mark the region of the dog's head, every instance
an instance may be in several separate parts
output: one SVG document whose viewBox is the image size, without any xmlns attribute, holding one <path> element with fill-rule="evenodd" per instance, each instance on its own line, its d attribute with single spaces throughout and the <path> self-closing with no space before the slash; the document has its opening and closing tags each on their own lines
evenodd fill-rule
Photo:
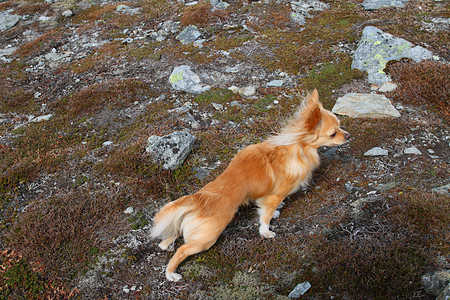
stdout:
<svg viewBox="0 0 450 300">
<path fill-rule="evenodd" d="M 341 145 L 350 139 L 350 134 L 340 127 L 340 122 L 333 113 L 325 109 L 319 101 L 318 91 L 316 89 L 307 96 L 292 120 L 282 129 L 280 133 L 269 138 L 269 142 L 277 146 L 288 145 L 299 143 L 305 146 L 310 146 L 318 148 L 322 146 L 326 146 Z"/>
<path fill-rule="evenodd" d="M 340 126 L 340 122 L 336 116 L 331 111 L 324 109 L 322 105 L 319 101 L 318 91 L 315 89 L 312 93 L 307 96 L 299 112 L 300 121 L 303 125 L 305 129 L 311 136 L 310 144 L 315 147 L 341 145 L 348 141 L 351 137 L 349 133 L 343 130 Z"/>
</svg>

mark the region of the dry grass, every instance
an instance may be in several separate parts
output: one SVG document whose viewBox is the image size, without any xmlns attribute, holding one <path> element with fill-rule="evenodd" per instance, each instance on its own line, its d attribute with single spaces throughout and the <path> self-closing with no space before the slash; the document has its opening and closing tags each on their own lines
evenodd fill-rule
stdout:
<svg viewBox="0 0 450 300">
<path fill-rule="evenodd" d="M 7 235 L 8 245 L 30 261 L 38 262 L 50 277 L 64 279 L 73 278 L 77 273 L 86 268 L 88 264 L 105 245 L 101 238 L 102 232 L 107 230 L 105 226 L 110 222 L 117 221 L 118 212 L 122 209 L 125 199 L 122 194 L 110 191 L 88 191 L 93 188 L 89 186 L 72 191 L 67 190 L 46 199 L 40 199 L 29 206 L 11 228 Z"/>
<path fill-rule="evenodd" d="M 71 290 L 60 283 L 54 282 L 45 278 L 42 267 L 38 264 L 31 265 L 22 255 L 12 250 L 4 250 L 0 252 L 0 296 L 4 299 L 70 299 L 75 298 L 78 293 L 78 290 Z"/>
<path fill-rule="evenodd" d="M 402 103 L 407 103 L 417 105 L 425 105 L 429 107 L 434 107 L 440 111 L 448 118 L 450 118 L 450 66 L 446 64 L 433 61 L 424 61 L 419 63 L 412 63 L 402 62 L 393 64 L 389 66 L 388 71 L 391 75 L 393 79 L 399 86 L 391 95 L 393 99 Z"/>
<path fill-rule="evenodd" d="M 89 115 L 107 107 L 112 108 L 118 108 L 127 106 L 143 97 L 151 96 L 152 94 L 145 83 L 130 79 L 125 80 L 114 80 L 107 82 L 93 85 L 79 91 L 67 98 L 61 100 L 54 104 L 53 108 L 62 113 L 68 113 L 72 116 L 76 116 Z"/>
<path fill-rule="evenodd" d="M 183 12 L 181 19 L 181 24 L 185 26 L 190 25 L 204 26 L 208 24 L 212 18 L 212 14 L 210 8 L 211 8 L 208 2 L 204 2 L 188 7 L 187 6 Z"/>
</svg>

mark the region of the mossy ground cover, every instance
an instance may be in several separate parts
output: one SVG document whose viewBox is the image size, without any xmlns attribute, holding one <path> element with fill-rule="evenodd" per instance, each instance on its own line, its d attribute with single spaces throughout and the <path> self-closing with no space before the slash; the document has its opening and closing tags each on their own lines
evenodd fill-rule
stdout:
<svg viewBox="0 0 450 300">
<path fill-rule="evenodd" d="M 431 1 L 411 2 L 403 9 L 363 10 L 358 0 L 328 2 L 331 9 L 313 13 L 303 28 L 289 21 L 290 5 L 278 2 L 256 3 L 233 2 L 227 10 L 211 12 L 208 2 L 188 7 L 166 1 L 154 0 L 121 3 L 141 10 L 136 16 L 117 13 L 118 3 L 92 6 L 88 8 L 74 7 L 74 18 L 58 18 L 52 28 L 23 24 L 5 32 L 0 41 L 12 41 L 28 30 L 36 31 L 38 38 L 20 44 L 9 62 L 0 63 L 0 117 L 9 120 L 0 124 L 0 197 L 2 238 L 0 293 L 1 297 L 56 298 L 187 298 L 191 295 L 207 298 L 212 294 L 241 297 L 286 296 L 297 283 L 308 281 L 313 285 L 307 295 L 317 298 L 339 298 L 426 297 L 419 283 L 422 275 L 439 267 L 436 259 L 437 255 L 448 257 L 448 197 L 430 193 L 431 188 L 448 183 L 448 162 L 440 158 L 448 156 L 447 134 L 448 126 L 448 66 L 440 62 L 401 62 L 390 65 L 388 72 L 400 87 L 389 95 L 395 105 L 407 106 L 399 119 L 341 119 L 342 125 L 354 136 L 350 143 L 333 151 L 321 150 L 322 165 L 314 174 L 310 188 L 291 195 L 286 201 L 280 218 L 272 222 L 277 237 L 269 241 L 259 238 L 255 206 L 242 207 L 213 248 L 190 258 L 179 267 L 185 278 L 181 283 L 164 282 L 163 268 L 174 252 L 162 253 L 153 241 L 124 253 L 111 270 L 104 271 L 101 284 L 82 291 L 76 289 L 77 281 L 88 273 L 103 255 L 114 249 L 116 236 L 130 232 L 145 240 L 147 227 L 157 207 L 182 195 L 192 193 L 217 176 L 241 148 L 261 141 L 278 130 L 295 109 L 305 92 L 317 87 L 325 107 L 330 109 L 343 86 L 365 78 L 365 74 L 351 68 L 351 54 L 347 49 L 354 49 L 364 26 L 371 25 L 428 48 L 444 59 L 448 59 L 448 31 L 427 31 L 426 26 L 434 17 L 448 17 L 448 4 Z M 250 65 L 252 73 L 239 74 L 228 84 L 251 85 L 261 70 L 272 77 L 284 72 L 293 84 L 278 88 L 258 87 L 256 97 L 245 98 L 226 89 L 225 84 L 197 96 L 171 90 L 167 81 L 171 68 L 178 63 L 223 70 L 229 65 Z M 168 111 L 191 101 L 197 115 L 208 116 L 198 129 L 191 129 L 198 139 L 195 148 L 182 166 L 175 170 L 165 170 L 151 161 L 144 148 L 149 135 L 164 135 L 187 126 L 180 116 Z M 93 35 L 105 44 L 50 71 L 28 71 L 42 55 L 65 44 L 74 32 L 80 35 Z M 162 42 L 147 36 L 130 44 L 121 42 L 129 32 L 159 30 L 159 23 L 170 19 L 184 26 L 195 24 L 206 38 L 202 47 L 180 44 L 172 33 Z M 0 4 L 1 11 L 13 8 L 15 12 L 36 18 L 44 12 L 57 13 L 53 5 L 35 2 L 17 3 L 11 1 Z M 384 158 L 366 158 L 364 152 L 375 146 L 386 147 L 392 155 Z M 415 157 L 402 155 L 414 138 L 423 155 Z M 48 121 L 38 123 L 28 122 L 29 115 L 54 114 Z M 196 177 L 197 167 L 207 168 L 209 175 L 202 179 Z M 137 212 L 130 216 L 122 213 L 130 205 Z M 123 290 L 125 285 L 138 287 L 127 295 Z M 380 191 L 376 189 L 381 184 L 391 184 L 392 188 Z M 350 204 L 364 198 L 358 210 Z M 224 110 L 216 110 L 211 103 L 221 104 Z"/>
</svg>

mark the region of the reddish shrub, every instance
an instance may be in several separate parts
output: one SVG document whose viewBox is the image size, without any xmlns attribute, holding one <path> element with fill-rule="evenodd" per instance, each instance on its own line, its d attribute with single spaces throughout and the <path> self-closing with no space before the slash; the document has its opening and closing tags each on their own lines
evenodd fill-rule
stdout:
<svg viewBox="0 0 450 300">
<path fill-rule="evenodd" d="M 181 19 L 181 24 L 185 26 L 190 25 L 195 25 L 202 26 L 207 25 L 209 21 L 210 21 L 212 16 L 209 3 L 199 3 L 199 4 L 191 6 L 186 8 L 183 13 Z"/>
<path fill-rule="evenodd" d="M 394 81 L 398 83 L 399 87 L 390 95 L 394 100 L 409 104 L 433 106 L 441 110 L 448 118 L 450 115 L 450 88 L 450 65 L 432 61 L 424 61 L 417 63 L 398 62 L 393 64 L 388 67 L 388 71 L 392 77 Z"/>
</svg>

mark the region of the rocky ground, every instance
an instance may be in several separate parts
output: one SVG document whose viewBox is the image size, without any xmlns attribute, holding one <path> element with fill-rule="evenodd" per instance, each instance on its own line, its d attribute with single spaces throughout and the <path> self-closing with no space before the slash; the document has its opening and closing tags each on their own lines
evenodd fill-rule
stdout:
<svg viewBox="0 0 450 300">
<path fill-rule="evenodd" d="M 14 299 L 98 299 L 254 299 L 300 297 L 311 299 L 435 298 L 444 299 L 449 293 L 450 245 L 449 161 L 449 4 L 445 1 L 370 1 L 350 0 L 328 1 L 246 1 L 176 2 L 156 0 L 122 2 L 90 0 L 69 0 L 21 1 L 0 1 L 0 220 L 1 226 L 0 297 Z M 184 279 L 175 283 L 165 281 L 164 268 L 174 251 L 162 252 L 148 235 L 153 215 L 162 204 L 194 191 L 215 178 L 241 147 L 263 140 L 280 128 L 306 93 L 316 87 L 325 107 L 336 112 L 353 140 L 341 147 L 320 150 L 322 162 L 309 187 L 287 198 L 280 217 L 271 224 L 278 236 L 267 241 L 259 236 L 255 206 L 243 207 L 212 248 L 188 259 L 178 268 Z"/>
</svg>

